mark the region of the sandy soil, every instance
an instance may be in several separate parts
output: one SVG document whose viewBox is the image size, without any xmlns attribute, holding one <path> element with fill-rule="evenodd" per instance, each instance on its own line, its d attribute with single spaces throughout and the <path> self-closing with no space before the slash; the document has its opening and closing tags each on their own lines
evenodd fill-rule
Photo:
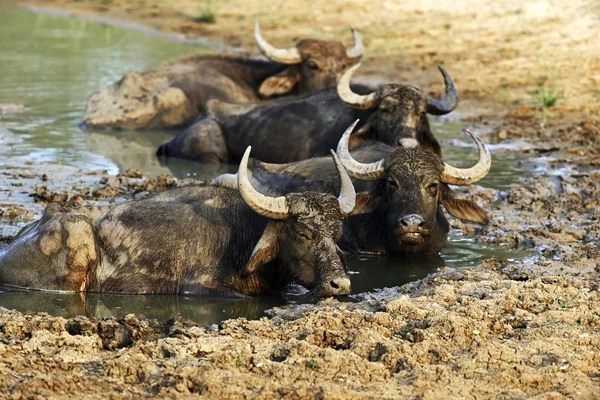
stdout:
<svg viewBox="0 0 600 400">
<path fill-rule="evenodd" d="M 508 1 L 497 1 L 425 2 L 412 1 L 372 3 L 344 0 L 316 4 L 309 8 L 289 2 L 227 1 L 214 3 L 216 24 L 196 24 L 188 16 L 201 14 L 202 4 L 189 0 L 178 1 L 177 10 L 162 0 L 99 2 L 39 1 L 35 3 L 63 8 L 78 14 L 123 18 L 161 29 L 210 38 L 228 45 L 254 47 L 250 27 L 257 18 L 271 42 L 284 46 L 301 36 L 322 36 L 350 41 L 345 25 L 351 22 L 362 31 L 368 51 L 364 70 L 376 78 L 411 80 L 438 93 L 442 86 L 434 65 L 444 63 L 455 77 L 461 96 L 461 118 L 482 130 L 487 141 L 504 145 L 521 139 L 528 145 L 514 149 L 532 155 L 526 166 L 541 173 L 504 191 L 476 186 L 458 189 L 490 212 L 492 223 L 478 233 L 480 242 L 528 245 L 536 255 L 524 260 L 488 260 L 472 270 L 446 269 L 405 286 L 359 295 L 359 303 L 340 303 L 332 299 L 316 304 L 271 310 L 270 317 L 258 321 L 230 320 L 215 328 L 200 327 L 185 321 L 140 321 L 134 316 L 102 320 L 79 317 L 72 320 L 0 310 L 0 393 L 17 398 L 56 397 L 188 397 L 193 394 L 214 398 L 483 398 L 594 399 L 600 391 L 600 123 L 597 118 L 600 69 L 598 46 L 598 7 L 579 0 L 564 2 L 531 1 L 520 6 Z M 26 220 L 38 217 L 46 201 L 81 202 L 120 201 L 146 191 L 178 183 L 167 177 L 152 179 L 130 170 L 119 177 L 66 169 L 44 176 L 41 167 L 16 162 L 0 172 L 0 235 L 6 242 Z M 536 108 L 535 87 L 554 83 L 566 94 L 542 122 L 542 112 Z M 475 227 L 452 220 L 454 234 L 470 233 Z"/>
</svg>

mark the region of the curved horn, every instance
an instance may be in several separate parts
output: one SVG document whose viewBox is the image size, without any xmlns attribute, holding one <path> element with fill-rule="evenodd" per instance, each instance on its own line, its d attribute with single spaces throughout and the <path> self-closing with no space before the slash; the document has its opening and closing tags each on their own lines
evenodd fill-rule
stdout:
<svg viewBox="0 0 600 400">
<path fill-rule="evenodd" d="M 356 179 L 363 180 L 377 180 L 383 172 L 385 160 L 383 159 L 373 163 L 364 164 L 357 161 L 350 155 L 348 148 L 348 142 L 354 128 L 359 120 L 356 120 L 343 134 L 337 146 L 337 154 L 342 164 L 345 168 L 349 175 Z"/>
<path fill-rule="evenodd" d="M 347 56 L 350 58 L 354 58 L 359 59 L 363 56 L 364 52 L 364 46 L 361 35 L 357 30 L 350 26 L 352 32 L 354 45 L 351 49 L 346 51 Z"/>
<path fill-rule="evenodd" d="M 251 148 L 251 146 L 248 146 L 240 163 L 238 174 L 238 188 L 241 195 L 250 208 L 259 214 L 266 217 L 274 219 L 284 219 L 288 217 L 289 212 L 285 196 L 275 197 L 266 196 L 260 193 L 253 188 L 248 178 L 248 170 L 247 166 Z"/>
<path fill-rule="evenodd" d="M 471 131 L 467 129 L 467 133 L 472 137 L 478 147 L 479 157 L 477 164 L 470 168 L 456 168 L 444 162 L 444 169 L 440 177 L 441 181 L 448 184 L 459 185 L 468 185 L 478 181 L 487 175 L 491 167 L 491 156 L 484 142 L 476 135 Z"/>
<path fill-rule="evenodd" d="M 350 83 L 353 73 L 362 65 L 359 63 L 346 70 L 339 80 L 337 86 L 337 91 L 340 98 L 351 107 L 359 109 L 368 109 L 373 107 L 378 99 L 378 96 L 375 91 L 367 95 L 359 95 L 353 92 L 350 87 Z"/>
<path fill-rule="evenodd" d="M 429 102 L 426 110 L 428 114 L 437 115 L 444 115 L 449 113 L 457 106 L 459 98 L 456 87 L 452 79 L 442 66 L 437 66 L 443 76 L 445 85 L 445 93 L 440 100 L 429 98 Z"/>
<path fill-rule="evenodd" d="M 264 55 L 273 61 L 278 62 L 284 64 L 296 64 L 301 63 L 302 59 L 298 50 L 295 46 L 287 49 L 280 49 L 273 46 L 266 41 L 262 36 L 260 32 L 259 24 L 260 23 L 256 22 L 254 31 L 257 44 Z"/>
<path fill-rule="evenodd" d="M 340 206 L 341 212 L 345 215 L 349 215 L 353 210 L 355 206 L 356 199 L 356 195 L 354 187 L 350 178 L 340 161 L 336 154 L 333 150 L 330 150 L 332 157 L 340 177 L 341 185 L 340 194 L 338 200 Z"/>
</svg>

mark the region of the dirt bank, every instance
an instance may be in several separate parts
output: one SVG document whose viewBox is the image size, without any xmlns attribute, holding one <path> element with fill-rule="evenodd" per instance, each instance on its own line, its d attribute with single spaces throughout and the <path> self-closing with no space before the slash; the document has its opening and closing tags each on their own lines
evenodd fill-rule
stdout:
<svg viewBox="0 0 600 400">
<path fill-rule="evenodd" d="M 562 270 L 560 276 L 544 273 L 529 277 L 517 274 L 509 263 L 490 261 L 473 270 L 446 270 L 410 285 L 365 296 L 364 303 L 353 305 L 331 302 L 301 310 L 277 312 L 275 318 L 256 321 L 229 320 L 214 330 L 175 320 L 162 324 L 129 316 L 121 320 L 65 319 L 0 311 L 0 390 L 16 397 L 76 395 L 102 398 L 156 395 L 174 397 L 186 397 L 193 393 L 215 398 L 394 398 L 399 396 L 425 398 L 525 398 L 594 398 L 600 388 L 600 328 L 598 279 Z"/>
<path fill-rule="evenodd" d="M 265 37 L 275 45 L 288 48 L 300 37 L 314 37 L 341 40 L 349 44 L 351 39 L 347 26 L 351 24 L 362 32 L 366 48 L 363 66 L 356 76 L 367 75 L 374 79 L 399 80 L 418 84 L 435 94 L 442 90 L 443 82 L 436 68 L 438 64 L 444 65 L 454 78 L 461 96 L 459 111 L 488 109 L 502 115 L 508 108 L 538 119 L 542 116 L 538 90 L 551 92 L 554 85 L 561 99 L 549 117 L 561 119 L 576 111 L 581 116 L 595 116 L 600 109 L 600 54 L 597 50 L 600 39 L 599 23 L 600 9 L 597 3 L 589 0 L 562 2 L 535 0 L 520 4 L 507 0 L 488 2 L 477 0 L 464 0 L 456 2 L 424 1 L 378 1 L 340 0 L 316 3 L 307 8 L 304 3 L 287 0 L 262 1 L 258 0 L 180 0 L 176 2 L 157 0 L 84 1 L 78 0 L 18 0 L 20 4 L 56 8 L 77 15 L 110 18 L 115 22 L 134 22 L 160 31 L 180 34 L 184 37 L 208 39 L 225 45 L 257 51 L 252 31 L 254 22 L 259 20 Z M 194 19 L 213 17 L 215 23 L 201 23 Z"/>
<path fill-rule="evenodd" d="M 524 167 L 535 171 L 535 177 L 504 190 L 470 187 L 457 189 L 490 212 L 491 224 L 478 232 L 480 242 L 527 245 L 535 255 L 525 260 L 488 260 L 472 270 L 446 269 L 405 286 L 359 295 L 357 303 L 322 302 L 316 306 L 303 305 L 271 310 L 271 318 L 257 321 L 230 320 L 215 328 L 200 327 L 185 321 L 140 321 L 133 315 L 120 320 L 71 319 L 0 310 L 0 393 L 17 398 L 57 396 L 107 398 L 152 396 L 185 397 L 198 393 L 211 398 L 485 398 L 594 399 L 600 390 L 600 125 L 597 118 L 600 54 L 589 47 L 598 43 L 598 28 L 586 29 L 598 16 L 598 8 L 577 0 L 562 4 L 534 1 L 518 7 L 507 1 L 489 3 L 466 1 L 450 6 L 442 2 L 385 2 L 380 4 L 341 0 L 306 8 L 286 2 L 215 2 L 216 24 L 197 24 L 188 18 L 204 6 L 190 0 L 179 2 L 175 11 L 168 2 L 151 0 L 95 2 L 56 0 L 35 2 L 81 13 L 127 18 L 161 29 L 206 37 L 232 45 L 253 46 L 251 27 L 255 19 L 262 21 L 264 34 L 282 47 L 299 36 L 318 35 L 350 41 L 344 25 L 352 22 L 362 31 L 368 51 L 365 70 L 379 77 L 411 80 L 439 92 L 442 86 L 434 66 L 441 62 L 451 70 L 459 86 L 463 119 L 481 131 L 488 142 L 511 145 L 517 138 L 528 144 L 511 151 L 526 151 L 531 157 Z M 84 202 L 119 201 L 156 188 L 178 184 L 166 177 L 153 179 L 132 171 L 119 176 L 48 165 L 34 165 L 12 158 L 0 171 L 0 234 L 9 240 L 26 220 L 39 217 L 45 201 Z M 544 123 L 534 95 L 538 85 L 554 83 L 565 92 Z M 477 230 L 473 226 L 451 219 L 455 236 Z"/>
</svg>

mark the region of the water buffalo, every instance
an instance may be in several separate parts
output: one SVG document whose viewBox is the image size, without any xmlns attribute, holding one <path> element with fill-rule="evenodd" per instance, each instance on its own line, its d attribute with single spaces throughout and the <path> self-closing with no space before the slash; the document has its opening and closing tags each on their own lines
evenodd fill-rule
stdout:
<svg viewBox="0 0 600 400">
<path fill-rule="evenodd" d="M 352 74 L 360 65 L 356 65 L 345 72 L 336 88 L 332 88 L 299 98 L 277 99 L 253 105 L 241 105 L 212 100 L 208 103 L 204 113 L 194 124 L 178 136 L 158 149 L 157 153 L 159 157 L 185 158 L 207 163 L 236 163 L 241 157 L 246 146 L 251 145 L 258 147 L 256 158 L 266 162 L 285 163 L 326 155 L 330 148 L 336 146 L 344 129 L 357 119 L 365 122 L 360 125 L 351 147 L 368 140 L 376 140 L 392 146 L 407 142 L 417 142 L 424 148 L 441 156 L 441 150 L 439 144 L 431 132 L 426 113 L 437 115 L 448 113 L 454 109 L 458 101 L 456 87 L 447 72 L 440 67 L 447 89 L 440 100 L 431 99 L 421 90 L 414 85 L 383 84 L 374 92 L 360 85 L 353 88 L 366 93 L 361 95 L 352 90 L 349 85 Z"/>
<path fill-rule="evenodd" d="M 356 122 L 343 134 L 336 151 L 353 180 L 358 193 L 354 213 L 344 222 L 344 234 L 339 246 L 346 251 L 381 254 L 398 253 L 423 253 L 428 254 L 438 252 L 446 243 L 449 224 L 442 211 L 441 204 L 454 217 L 484 225 L 489 221 L 485 212 L 472 201 L 459 198 L 448 185 L 469 185 L 483 178 L 491 166 L 490 154 L 482 140 L 468 130 L 479 150 L 479 160 L 474 167 L 463 169 L 455 168 L 443 161 L 441 157 L 418 146 L 410 147 L 393 147 L 377 143 L 362 146 L 350 152 L 347 145 Z M 322 157 L 288 164 L 269 164 L 253 160 L 251 182 L 260 191 L 272 194 L 282 190 L 300 191 L 307 190 L 333 193 L 339 187 L 333 179 L 333 163 Z M 213 185 L 230 186 L 235 175 L 225 173 L 214 180 Z"/>
<path fill-rule="evenodd" d="M 50 290 L 126 293 L 146 293 L 195 294 L 215 296 L 253 295 L 279 291 L 291 283 L 298 283 L 308 288 L 315 297 L 349 294 L 350 286 L 343 254 L 336 244 L 342 234 L 342 220 L 354 207 L 355 193 L 351 180 L 332 151 L 335 164 L 342 182 L 339 197 L 315 192 L 293 193 L 278 197 L 268 197 L 256 191 L 249 182 L 247 174 L 249 147 L 240 165 L 237 189 L 200 185 L 182 187 L 162 192 L 148 198 L 112 206 L 66 209 L 48 206 L 42 219 L 25 227 L 11 244 L 0 252 L 0 283 L 27 288 Z"/>
<path fill-rule="evenodd" d="M 354 46 L 348 51 L 341 42 L 306 39 L 299 41 L 296 46 L 288 49 L 278 49 L 271 45 L 261 36 L 258 22 L 255 26 L 255 36 L 261 52 L 271 60 L 221 55 L 201 55 L 179 60 L 143 73 L 129 72 L 118 82 L 91 95 L 88 101 L 82 125 L 88 127 L 105 127 L 131 129 L 175 127 L 189 125 L 200 113 L 209 99 L 214 98 L 237 103 L 254 102 L 267 97 L 307 93 L 335 85 L 339 74 L 362 57 L 364 47 L 359 33 L 353 29 Z"/>
</svg>

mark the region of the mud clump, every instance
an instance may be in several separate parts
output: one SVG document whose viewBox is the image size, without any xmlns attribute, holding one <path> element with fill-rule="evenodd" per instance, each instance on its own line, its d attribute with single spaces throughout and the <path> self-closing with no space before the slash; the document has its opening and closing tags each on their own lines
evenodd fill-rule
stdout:
<svg viewBox="0 0 600 400">
<path fill-rule="evenodd" d="M 97 198 L 111 198 L 126 195 L 134 195 L 143 192 L 150 192 L 174 187 L 178 186 L 178 180 L 169 174 L 164 174 L 158 177 L 151 178 L 137 170 L 126 170 L 123 174 L 112 177 L 105 177 L 100 180 L 98 188 L 93 191 L 92 197 Z"/>
<path fill-rule="evenodd" d="M 48 203 L 67 203 L 74 206 L 81 206 L 83 203 L 83 196 L 78 194 L 74 194 L 70 192 L 64 193 L 57 192 L 49 190 L 47 186 L 36 186 L 34 188 L 35 192 L 29 195 L 33 198 L 35 202 Z"/>
<path fill-rule="evenodd" d="M 29 221 L 33 217 L 33 213 L 25 208 L 21 206 L 17 205 L 8 205 L 0 204 L 0 218 L 5 218 L 9 220 L 14 222 L 19 221 Z"/>
<path fill-rule="evenodd" d="M 85 200 L 104 199 L 113 199 L 119 197 L 132 197 L 141 192 L 151 192 L 179 186 L 179 182 L 176 178 L 169 174 L 164 174 L 158 177 L 151 178 L 138 170 L 130 169 L 119 175 L 115 176 L 108 176 L 100 178 L 95 188 L 90 188 L 84 189 L 77 193 L 73 191 L 62 192 L 50 190 L 46 185 L 34 186 L 34 192 L 29 195 L 37 202 L 46 204 L 51 203 L 59 203 L 75 207 L 83 205 Z"/>
</svg>

